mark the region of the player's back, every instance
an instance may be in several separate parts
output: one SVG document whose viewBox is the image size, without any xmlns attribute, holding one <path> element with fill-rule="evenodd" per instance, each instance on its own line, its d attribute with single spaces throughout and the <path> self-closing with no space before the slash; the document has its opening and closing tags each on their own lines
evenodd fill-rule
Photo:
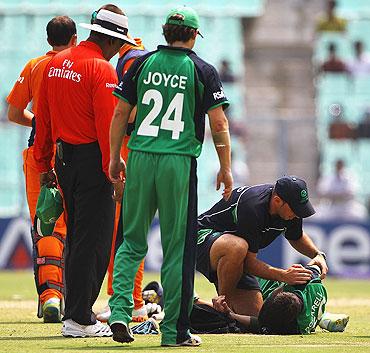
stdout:
<svg viewBox="0 0 370 353">
<path fill-rule="evenodd" d="M 88 143 L 96 141 L 97 132 L 95 125 L 95 116 L 98 110 L 112 110 L 111 90 L 116 86 L 117 78 L 115 70 L 104 58 L 99 48 L 93 43 L 87 42 L 82 42 L 76 47 L 67 49 L 56 55 L 49 64 L 45 73 L 47 81 L 47 95 L 50 113 L 52 117 L 52 124 L 57 121 L 57 126 L 53 125 L 54 133 L 56 137 L 60 138 L 64 141 L 73 144 Z M 96 104 L 96 93 L 100 92 L 99 87 L 107 91 L 108 98 L 103 106 L 100 99 L 98 108 Z M 61 117 L 56 120 L 55 117 Z"/>
<path fill-rule="evenodd" d="M 194 63 L 188 55 L 193 51 L 182 48 L 162 47 L 147 57 L 138 72 L 137 81 L 137 97 L 138 103 L 137 107 L 136 128 L 130 140 L 129 147 L 134 150 L 158 153 L 165 153 L 198 156 L 201 150 L 201 138 L 197 138 L 197 131 L 204 122 L 197 112 L 197 103 L 199 86 Z"/>
</svg>

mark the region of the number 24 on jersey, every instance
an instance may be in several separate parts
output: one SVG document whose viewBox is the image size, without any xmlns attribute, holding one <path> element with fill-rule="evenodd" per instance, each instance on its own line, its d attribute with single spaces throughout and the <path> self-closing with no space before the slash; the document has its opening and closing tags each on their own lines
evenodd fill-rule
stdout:
<svg viewBox="0 0 370 353">
<path fill-rule="evenodd" d="M 176 93 L 176 94 L 171 101 L 165 113 L 162 118 L 160 126 L 152 125 L 153 121 L 157 118 L 161 111 L 163 106 L 163 98 L 161 93 L 158 90 L 150 89 L 143 94 L 142 104 L 149 105 L 153 99 L 154 104 L 148 115 L 143 120 L 138 128 L 137 135 L 157 137 L 159 133 L 159 129 L 172 131 L 172 139 L 176 140 L 180 138 L 180 134 L 184 129 L 184 123 L 182 120 L 184 93 Z M 171 121 L 170 117 L 174 111 L 174 117 Z"/>
</svg>

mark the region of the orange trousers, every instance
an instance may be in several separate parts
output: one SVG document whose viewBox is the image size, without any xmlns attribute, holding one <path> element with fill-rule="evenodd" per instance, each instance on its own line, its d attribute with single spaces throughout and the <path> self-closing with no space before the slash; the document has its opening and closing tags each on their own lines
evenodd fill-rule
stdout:
<svg viewBox="0 0 370 353">
<path fill-rule="evenodd" d="M 117 233 L 119 221 L 121 214 L 121 204 L 116 202 L 116 209 L 114 229 L 113 235 L 111 252 L 110 261 L 108 268 L 108 279 L 107 292 L 110 297 L 113 293 L 112 283 L 113 281 L 113 275 L 114 261 L 116 249 Z M 140 265 L 137 272 L 135 279 L 133 294 L 134 308 L 137 309 L 141 308 L 145 303 L 142 297 L 142 286 L 144 270 L 144 259 Z M 121 156 L 126 162 L 128 158 L 129 149 L 127 148 L 127 144 L 129 139 L 126 135 L 123 142 L 123 146 L 121 150 Z M 119 236 L 123 236 L 120 233 Z"/>
<path fill-rule="evenodd" d="M 33 146 L 23 150 L 23 169 L 25 177 L 27 199 L 31 221 L 33 223 L 36 211 L 37 202 L 40 191 L 40 174 L 37 170 L 33 152 Z M 63 258 L 64 245 L 58 238 L 51 236 L 46 236 L 37 241 L 35 245 L 38 258 L 45 257 Z M 38 283 L 42 284 L 48 281 L 63 284 L 63 269 L 54 265 L 38 265 Z M 57 221 L 54 229 L 54 233 L 58 233 L 64 240 L 66 236 L 66 228 L 64 212 Z M 62 293 L 55 289 L 46 289 L 42 294 L 41 292 L 39 300 L 43 303 L 53 297 L 62 298 Z"/>
</svg>

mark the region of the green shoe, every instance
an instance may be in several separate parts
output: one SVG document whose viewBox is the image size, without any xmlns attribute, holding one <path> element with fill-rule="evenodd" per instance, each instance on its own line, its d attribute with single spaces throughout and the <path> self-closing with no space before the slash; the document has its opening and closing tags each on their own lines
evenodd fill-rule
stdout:
<svg viewBox="0 0 370 353">
<path fill-rule="evenodd" d="M 324 329 L 330 332 L 343 332 L 348 323 L 349 319 L 349 316 L 345 314 L 338 314 L 324 313 L 324 314 L 319 323 L 319 326 Z"/>
<path fill-rule="evenodd" d="M 59 323 L 61 322 L 60 303 L 60 299 L 56 298 L 51 298 L 44 303 L 42 308 L 44 323 Z"/>
</svg>

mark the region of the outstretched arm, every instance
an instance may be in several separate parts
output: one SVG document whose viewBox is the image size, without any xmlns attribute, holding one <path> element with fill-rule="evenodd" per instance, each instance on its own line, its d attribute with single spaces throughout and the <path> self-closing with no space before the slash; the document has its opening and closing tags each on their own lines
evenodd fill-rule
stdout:
<svg viewBox="0 0 370 353">
<path fill-rule="evenodd" d="M 257 254 L 252 252 L 248 252 L 245 260 L 244 267 L 244 272 L 267 279 L 274 280 L 287 283 L 291 285 L 304 284 L 311 279 L 312 270 L 305 269 L 302 265 L 298 264 L 293 265 L 287 269 L 283 269 L 274 267 L 256 258 Z"/>
</svg>

